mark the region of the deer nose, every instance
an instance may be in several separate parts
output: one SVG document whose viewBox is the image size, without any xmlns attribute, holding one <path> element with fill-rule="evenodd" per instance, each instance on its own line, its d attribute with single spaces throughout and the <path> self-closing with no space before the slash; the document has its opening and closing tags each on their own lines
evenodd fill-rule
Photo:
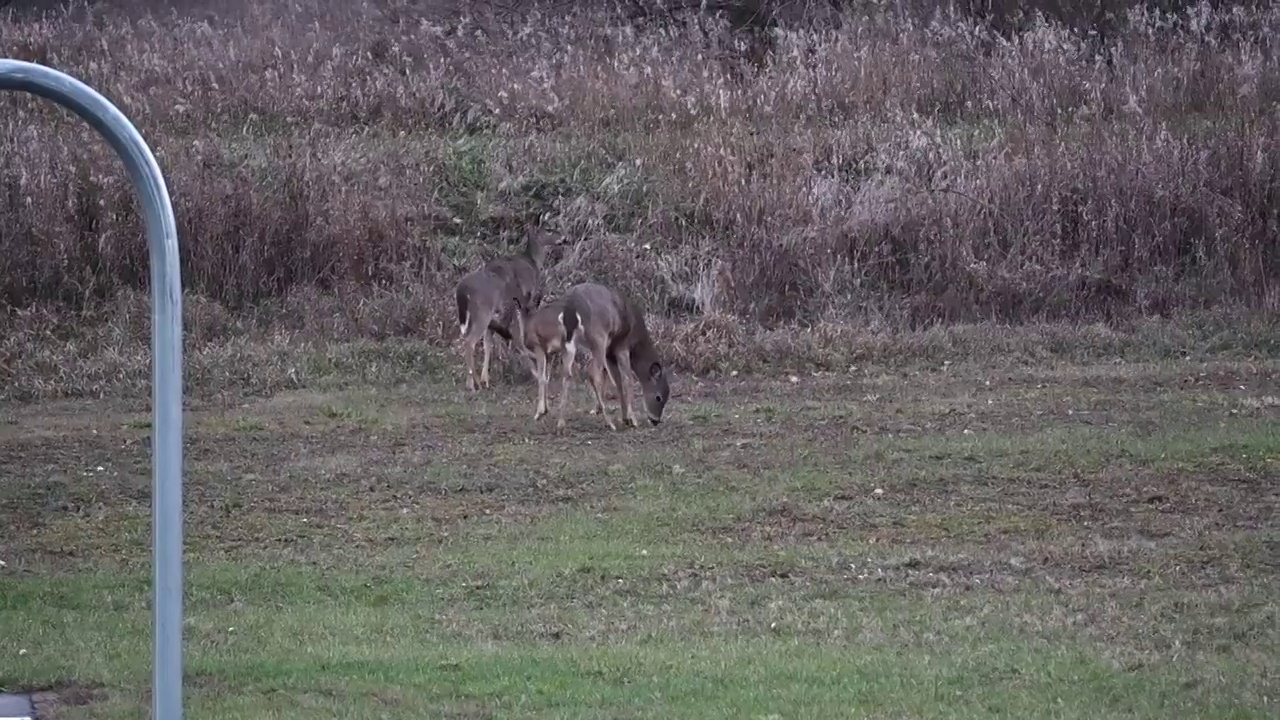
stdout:
<svg viewBox="0 0 1280 720">
<path fill-rule="evenodd" d="M 653 426 L 657 426 L 661 421 L 660 419 L 656 419 L 652 417 L 648 417 L 649 421 Z"/>
</svg>

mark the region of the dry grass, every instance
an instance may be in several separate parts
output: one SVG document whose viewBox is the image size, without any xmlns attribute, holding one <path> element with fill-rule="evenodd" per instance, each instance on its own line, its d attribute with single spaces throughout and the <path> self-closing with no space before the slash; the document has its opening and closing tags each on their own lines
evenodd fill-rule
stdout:
<svg viewBox="0 0 1280 720">
<path fill-rule="evenodd" d="M 626 19 L 599 9 L 514 15 L 428 12 L 412 2 L 243 2 L 217 16 L 195 10 L 126 15 L 100 3 L 76 13 L 0 18 L 0 46 L 7 55 L 52 64 L 102 89 L 135 119 L 159 155 L 175 197 L 194 344 L 251 333 L 321 339 L 412 337 L 438 344 L 453 337 L 446 298 L 458 275 L 504 247 L 526 223 L 540 222 L 573 238 L 548 273 L 552 291 L 591 277 L 645 296 L 669 341 L 728 333 L 750 346 L 779 328 L 817 325 L 846 336 L 957 323 L 1131 322 L 1144 317 L 1228 312 L 1267 324 L 1280 304 L 1280 164 L 1277 160 L 1280 10 L 1195 6 L 1172 16 L 1141 8 L 1097 20 L 1103 34 L 1080 32 L 1084 10 L 1117 3 L 1044 3 L 1052 20 L 1035 20 L 987 2 L 989 24 L 962 12 L 922 13 L 930 3 L 846 3 L 838 22 L 782 23 L 767 36 L 734 32 L 726 22 L 687 13 L 669 21 Z M 43 101 L 10 95 L 0 99 L 0 299 L 10 310 L 0 321 L 5 374 L 29 367 L 36 336 L 82 347 L 105 335 L 140 349 L 146 323 L 121 322 L 119 292 L 146 287 L 146 253 L 130 190 L 117 160 L 77 121 Z M 684 341 L 681 360 L 688 368 L 718 368 L 719 343 Z"/>
</svg>

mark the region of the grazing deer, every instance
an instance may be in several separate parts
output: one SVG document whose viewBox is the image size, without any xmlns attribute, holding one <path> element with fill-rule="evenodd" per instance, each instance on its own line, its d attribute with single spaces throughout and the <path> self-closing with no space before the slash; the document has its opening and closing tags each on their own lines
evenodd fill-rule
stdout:
<svg viewBox="0 0 1280 720">
<path fill-rule="evenodd" d="M 496 334 L 510 343 L 512 339 L 512 310 L 518 327 L 522 315 L 530 313 L 541 304 L 542 292 L 541 268 L 545 257 L 545 233 L 536 227 L 528 233 L 523 253 L 497 259 L 463 277 L 455 288 L 462 353 L 466 361 L 468 390 L 475 392 L 480 386 L 489 387 L 489 369 L 492 350 L 492 336 Z M 476 381 L 474 359 L 476 343 L 483 341 L 483 360 L 478 384 Z"/>
<path fill-rule="evenodd" d="M 561 394 L 558 409 L 557 428 L 563 428 L 573 361 L 579 347 L 585 347 L 592 357 L 586 369 L 597 403 L 591 414 L 600 413 L 609 427 L 616 430 L 616 426 L 604 405 L 605 370 L 617 389 L 624 422 L 633 427 L 638 426 L 622 373 L 625 369 L 636 376 L 642 389 L 646 415 L 652 425 L 660 424 L 669 395 L 669 384 L 658 353 L 647 330 L 641 308 L 633 301 L 610 288 L 596 283 L 584 283 L 572 287 L 564 297 L 536 311 L 521 316 L 520 332 L 525 354 L 532 362 L 539 389 L 535 420 L 547 415 L 546 390 L 549 379 L 547 356 L 556 352 L 562 353 Z"/>
</svg>

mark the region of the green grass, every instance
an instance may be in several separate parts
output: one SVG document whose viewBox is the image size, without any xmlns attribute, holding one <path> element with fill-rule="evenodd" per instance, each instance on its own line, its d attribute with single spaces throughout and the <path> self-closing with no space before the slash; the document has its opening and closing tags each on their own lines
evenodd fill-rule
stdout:
<svg viewBox="0 0 1280 720">
<path fill-rule="evenodd" d="M 827 606 L 828 638 L 807 637 L 771 620 L 767 604 L 720 608 L 678 607 L 678 614 L 728 614 L 694 621 L 702 628 L 669 627 L 661 606 L 614 611 L 646 627 L 643 632 L 619 630 L 610 637 L 578 637 L 600 613 L 564 607 L 558 612 L 524 606 L 518 593 L 507 594 L 496 607 L 450 600 L 451 591 L 424 580 L 391 580 L 285 569 L 263 572 L 224 567 L 194 570 L 188 642 L 189 706 L 193 717 L 517 716 L 556 717 L 868 717 L 1264 717 L 1242 698 L 1185 683 L 1188 670 L 1209 674 L 1233 669 L 1221 661 L 1135 670 L 1125 668 L 1092 644 L 1036 633 L 1009 623 L 1008 616 L 1027 617 L 1043 602 L 994 594 L 937 602 L 921 598 L 895 603 L 871 593 Z M 136 694 L 145 684 L 148 656 L 143 580 L 87 577 L 61 587 L 28 587 L 5 606 L 41 604 L 46 609 L 9 616 L 29 629 L 10 639 L 26 646 L 50 648 L 32 657 L 15 681 L 34 683 L 53 677 L 96 677 Z M 505 637 L 455 625 L 452 620 L 460 611 L 519 629 Z M 93 717 L 133 717 L 138 708 L 125 700 L 94 708 Z M 56 630 L 46 622 L 52 612 L 59 619 Z"/>
<path fill-rule="evenodd" d="M 1242 383 L 1238 366 L 1205 364 L 1205 382 L 1179 386 L 1159 364 L 1120 373 L 1072 366 L 992 377 L 982 366 L 902 377 L 882 372 L 789 381 L 685 382 L 664 426 L 612 433 L 583 411 L 590 398 L 580 387 L 567 434 L 531 424 L 532 389 L 504 384 L 472 398 L 450 383 L 283 394 L 232 408 L 194 407 L 190 416 L 187 472 L 186 703 L 191 718 L 443 717 L 916 718 L 1258 718 L 1274 716 L 1280 674 L 1275 511 L 1280 438 L 1275 404 L 1249 400 L 1276 394 L 1274 363 Z M 0 520 L 11 529 L 0 548 L 0 687 L 57 689 L 69 698 L 57 718 L 132 718 L 144 713 L 149 683 L 148 460 L 136 408 L 87 403 L 10 406 L 11 423 L 0 428 Z"/>
</svg>

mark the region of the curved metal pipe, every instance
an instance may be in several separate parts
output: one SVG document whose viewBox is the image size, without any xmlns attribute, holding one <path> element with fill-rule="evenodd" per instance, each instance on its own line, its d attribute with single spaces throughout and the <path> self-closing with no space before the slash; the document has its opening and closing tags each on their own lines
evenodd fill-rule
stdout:
<svg viewBox="0 0 1280 720">
<path fill-rule="evenodd" d="M 154 651 L 153 662 L 152 717 L 156 720 L 179 720 L 182 716 L 182 434 L 182 301 L 177 232 L 171 202 L 162 174 L 152 152 L 136 128 L 118 108 L 91 87 L 58 70 L 28 62 L 0 59 L 0 90 L 19 90 L 42 96 L 73 111 L 97 130 L 120 156 L 137 191 L 143 210 L 150 257 L 150 285 L 152 301 L 152 407 L 153 492 L 152 501 Z"/>
</svg>

